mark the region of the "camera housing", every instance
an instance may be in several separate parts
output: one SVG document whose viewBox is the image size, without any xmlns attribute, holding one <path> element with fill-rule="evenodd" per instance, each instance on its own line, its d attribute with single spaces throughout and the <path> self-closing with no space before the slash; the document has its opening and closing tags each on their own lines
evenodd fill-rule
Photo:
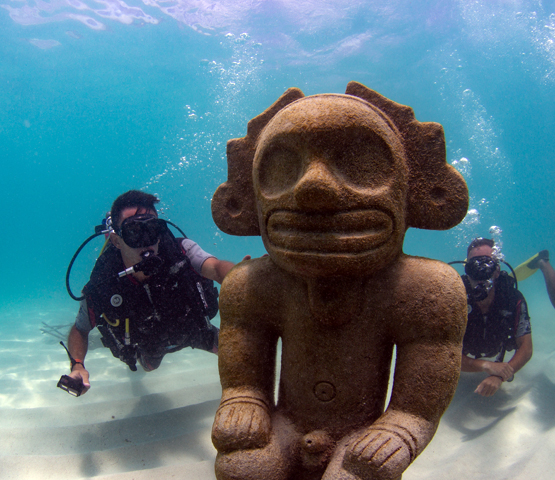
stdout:
<svg viewBox="0 0 555 480">
<path fill-rule="evenodd" d="M 82 380 L 78 380 L 71 377 L 67 375 L 62 375 L 56 386 L 76 397 L 81 395 L 84 388 L 84 384 L 83 384 Z"/>
</svg>

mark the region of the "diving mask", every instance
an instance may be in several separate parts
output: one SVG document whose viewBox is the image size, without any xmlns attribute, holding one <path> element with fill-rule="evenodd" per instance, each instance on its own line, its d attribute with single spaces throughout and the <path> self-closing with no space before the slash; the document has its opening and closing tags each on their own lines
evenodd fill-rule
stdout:
<svg viewBox="0 0 555 480">
<path fill-rule="evenodd" d="M 493 275 L 498 270 L 499 266 L 498 260 L 489 256 L 477 256 L 479 257 L 474 257 L 467 261 L 465 265 L 465 272 L 472 281 L 474 282 L 471 293 L 476 301 L 483 301 L 488 295 L 493 286 Z"/>
<path fill-rule="evenodd" d="M 129 217 L 123 221 L 119 230 L 115 233 L 121 237 L 128 246 L 132 248 L 142 248 L 151 246 L 156 244 L 160 238 L 167 230 L 166 222 L 151 214 L 140 214 Z"/>
<path fill-rule="evenodd" d="M 495 258 L 488 256 L 477 256 L 479 257 L 474 257 L 467 261 L 465 265 L 465 273 L 472 279 L 476 281 L 482 281 L 491 279 L 499 267 L 499 263 Z"/>
</svg>

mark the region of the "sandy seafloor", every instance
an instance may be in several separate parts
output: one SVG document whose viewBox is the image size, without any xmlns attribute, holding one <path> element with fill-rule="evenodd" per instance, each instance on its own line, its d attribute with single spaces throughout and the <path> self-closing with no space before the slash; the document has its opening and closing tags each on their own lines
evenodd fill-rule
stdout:
<svg viewBox="0 0 555 480">
<path fill-rule="evenodd" d="M 220 393 L 216 356 L 201 351 L 188 349 L 167 356 L 159 370 L 151 373 L 131 372 L 102 347 L 97 333 L 91 334 L 91 342 L 86 364 L 91 373 L 92 388 L 84 397 L 74 398 L 55 387 L 58 377 L 67 371 L 67 357 L 56 337 L 40 332 L 44 324 L 56 326 L 71 322 L 74 312 L 71 305 L 44 307 L 38 312 L 32 304 L 1 311 L 4 327 L 0 335 L 0 357 L 3 367 L 0 373 L 0 478 L 21 480 L 94 478 L 136 480 L 158 478 L 163 479 L 214 480 L 213 467 L 215 452 L 210 439 L 210 430 Z M 534 331 L 535 354 L 531 362 L 493 397 L 486 399 L 472 393 L 478 381 L 475 375 L 463 374 L 454 398 L 431 444 L 404 474 L 404 480 L 446 479 L 551 479 L 552 456 L 555 449 L 555 354 L 550 344 L 555 328 L 555 315 L 537 275 L 532 311 L 542 321 Z"/>
</svg>

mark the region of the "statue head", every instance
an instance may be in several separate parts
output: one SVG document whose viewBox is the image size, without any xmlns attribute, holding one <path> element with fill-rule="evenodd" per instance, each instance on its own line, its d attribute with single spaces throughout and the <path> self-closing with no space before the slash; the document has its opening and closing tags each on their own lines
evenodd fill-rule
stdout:
<svg viewBox="0 0 555 480">
<path fill-rule="evenodd" d="M 391 264 L 402 252 L 403 239 L 407 228 L 448 229 L 460 222 L 467 212 L 468 196 L 465 181 L 445 160 L 445 146 L 442 127 L 438 124 L 417 122 L 411 108 L 393 102 L 359 84 L 350 82 L 345 95 L 326 94 L 306 97 L 297 89 L 290 89 L 269 109 L 249 123 L 247 137 L 228 142 L 229 179 L 215 193 L 212 205 L 214 220 L 224 232 L 237 235 L 260 235 L 271 258 L 285 270 L 308 277 L 366 276 Z"/>
</svg>

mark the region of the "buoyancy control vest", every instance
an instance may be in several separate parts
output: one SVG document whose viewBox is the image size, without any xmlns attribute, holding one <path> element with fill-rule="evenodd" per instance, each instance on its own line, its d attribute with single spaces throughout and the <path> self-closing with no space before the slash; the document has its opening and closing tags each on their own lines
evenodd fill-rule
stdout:
<svg viewBox="0 0 555 480">
<path fill-rule="evenodd" d="M 83 291 L 86 296 L 89 315 L 99 329 L 104 346 L 110 349 L 114 356 L 130 366 L 130 370 L 136 370 L 136 360 L 140 354 L 153 356 L 191 346 L 208 350 L 212 348 L 213 336 L 211 330 L 215 328 L 208 321 L 218 313 L 218 292 L 212 281 L 201 276 L 193 268 L 181 245 L 181 240 L 176 239 L 170 232 L 160 239 L 158 254 L 163 261 L 158 271 L 141 284 L 131 276 L 119 277 L 118 273 L 125 269 L 120 252 L 111 244 L 98 259 L 92 272 L 90 280 Z"/>
<path fill-rule="evenodd" d="M 463 343 L 463 354 L 469 354 L 477 358 L 498 356 L 499 361 L 503 361 L 504 352 L 516 349 L 516 333 L 521 311 L 521 306 L 524 301 L 524 297 L 515 287 L 514 279 L 503 270 L 495 281 L 495 297 L 486 315 L 482 313 L 471 293 L 472 289 L 468 277 L 464 274 L 462 278 L 467 292 L 468 314 L 468 321 Z"/>
</svg>

